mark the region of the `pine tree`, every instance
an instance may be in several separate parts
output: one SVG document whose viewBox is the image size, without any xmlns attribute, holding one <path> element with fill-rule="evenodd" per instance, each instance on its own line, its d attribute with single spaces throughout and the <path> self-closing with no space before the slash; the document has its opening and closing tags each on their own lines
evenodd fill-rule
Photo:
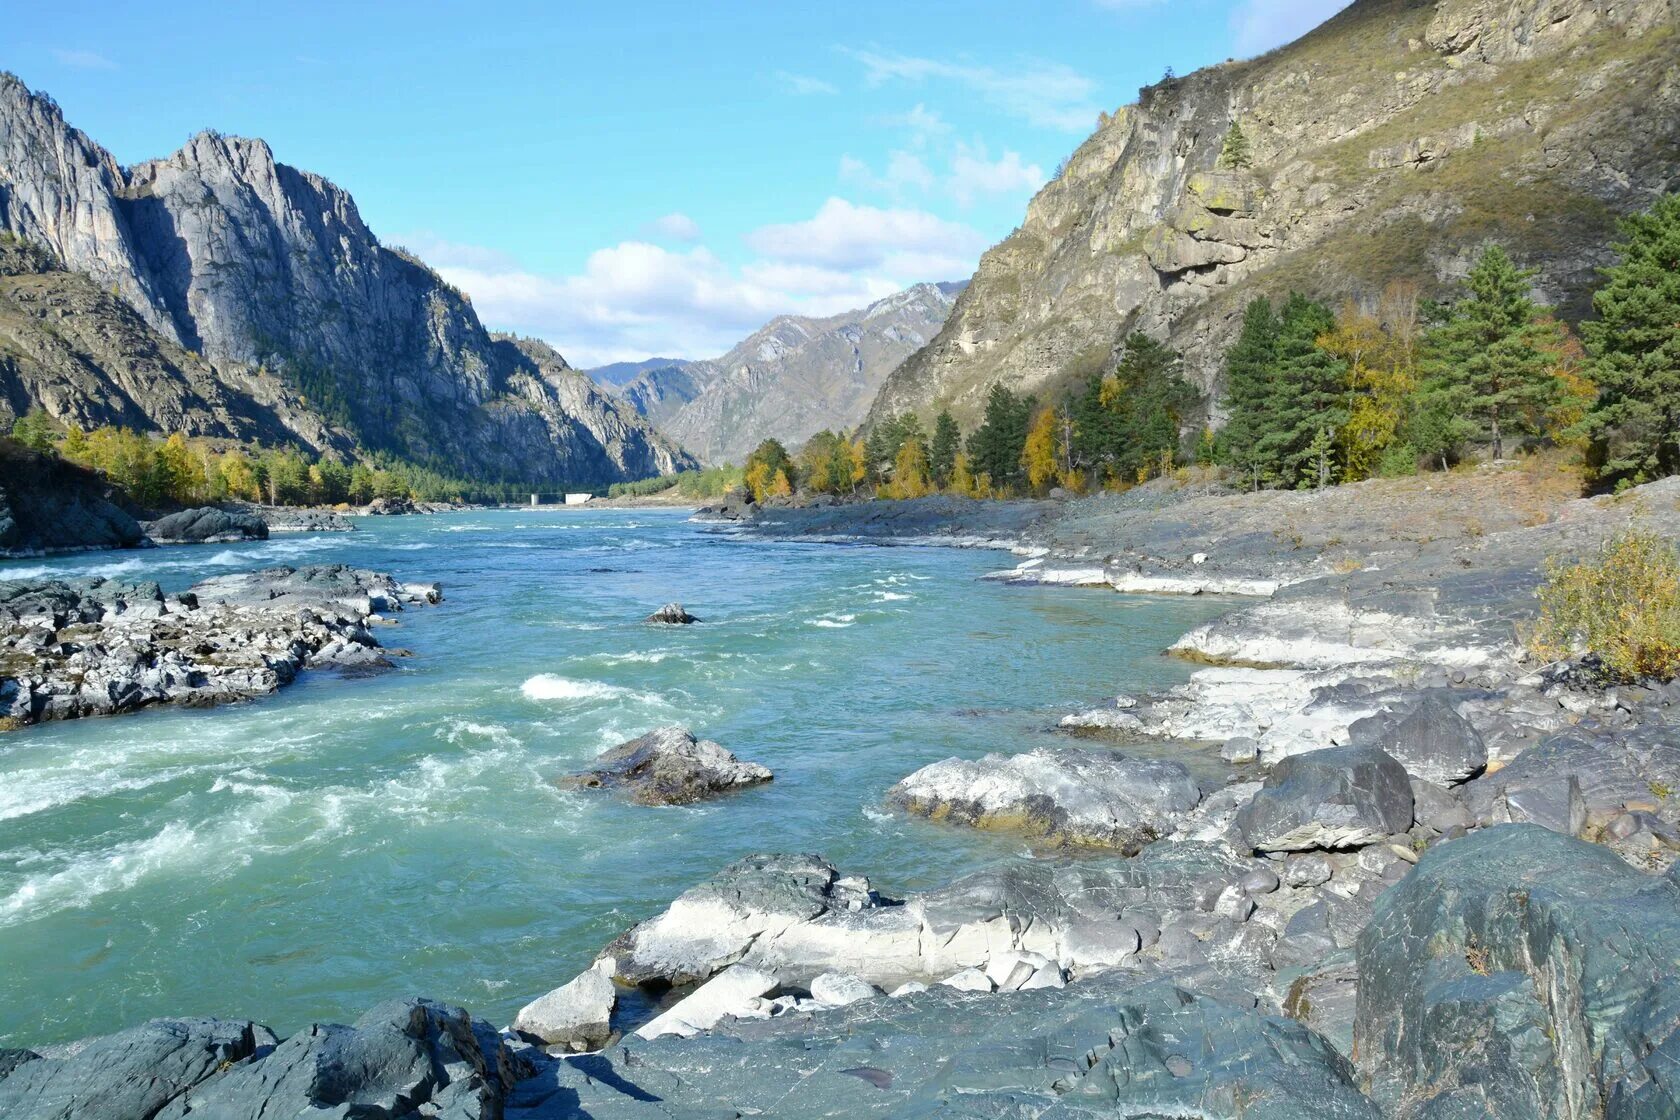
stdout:
<svg viewBox="0 0 1680 1120">
<path fill-rule="evenodd" d="M 1248 140 L 1238 121 L 1233 120 L 1224 138 L 1218 162 L 1219 168 L 1227 170 L 1247 169 L 1253 164 Z"/>
<path fill-rule="evenodd" d="M 1009 490 L 1019 485 L 1023 477 L 1021 458 L 1034 405 L 1033 398 L 1019 398 L 1000 383 L 990 389 L 982 423 L 969 438 L 968 449 L 973 471 L 988 478 L 990 486 L 1000 491 Z"/>
<path fill-rule="evenodd" d="M 956 457 L 959 453 L 961 438 L 957 424 L 948 411 L 942 411 L 937 418 L 929 451 L 930 468 L 935 482 L 941 489 L 950 485 Z"/>
<path fill-rule="evenodd" d="M 1346 422 L 1344 363 L 1317 345 L 1320 338 L 1334 329 L 1334 318 L 1327 308 L 1299 293 L 1291 293 L 1281 313 L 1276 355 L 1268 398 L 1268 429 L 1259 441 L 1260 456 L 1277 480 L 1286 487 L 1325 486 L 1334 481 L 1335 435 Z"/>
<path fill-rule="evenodd" d="M 1266 298 L 1257 298 L 1248 305 L 1239 337 L 1227 354 L 1225 376 L 1226 393 L 1224 404 L 1228 419 L 1222 433 L 1224 460 L 1248 478 L 1253 489 L 1259 488 L 1267 464 L 1260 445 L 1272 426 L 1271 401 L 1272 366 L 1276 359 L 1280 322 L 1271 304 Z"/>
<path fill-rule="evenodd" d="M 1557 343 L 1557 327 L 1527 295 L 1534 271 L 1519 269 L 1502 248 L 1494 244 L 1485 250 L 1466 280 L 1470 294 L 1449 308 L 1444 319 L 1425 336 L 1425 394 L 1442 413 L 1455 408 L 1488 435 L 1495 460 L 1503 456 L 1505 435 L 1535 431 L 1557 391 L 1551 354 Z"/>
<path fill-rule="evenodd" d="M 1651 210 L 1622 222 L 1622 240 L 1614 246 L 1621 259 L 1604 273 L 1604 284 L 1592 297 L 1597 320 L 1582 323 L 1581 332 L 1590 358 L 1586 375 L 1598 385 L 1600 396 L 1588 417 L 1587 428 L 1597 440 L 1606 476 L 1637 481 L 1680 472 L 1680 193 L 1662 198 Z"/>
<path fill-rule="evenodd" d="M 37 407 L 29 410 L 14 421 L 11 431 L 11 437 L 19 443 L 36 451 L 47 452 L 52 450 L 54 441 L 54 431 L 52 422 L 44 410 Z"/>
</svg>

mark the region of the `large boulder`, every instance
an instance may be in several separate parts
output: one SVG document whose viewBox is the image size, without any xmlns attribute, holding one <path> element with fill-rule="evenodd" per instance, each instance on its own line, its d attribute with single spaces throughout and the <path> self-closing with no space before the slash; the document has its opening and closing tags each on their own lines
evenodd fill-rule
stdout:
<svg viewBox="0 0 1680 1120">
<path fill-rule="evenodd" d="M 27 1052 L 11 1051 L 13 1065 L 0 1060 L 0 1116 L 22 1120 L 130 1120 L 153 1117 L 186 1094 L 196 1098 L 200 1086 L 219 1075 L 248 1066 L 255 1057 L 270 1050 L 279 1040 L 266 1028 L 252 1022 L 209 1019 L 160 1019 L 88 1042 L 65 1058 L 26 1058 Z"/>
<path fill-rule="evenodd" d="M 1406 769 L 1385 751 L 1369 746 L 1349 746 L 1321 750 L 1286 758 L 1270 772 L 1260 793 L 1236 815 L 1236 827 L 1248 846 L 1259 851 L 1289 851 L 1356 847 L 1374 843 L 1409 829 L 1413 820 L 1413 795 Z"/>
<path fill-rule="evenodd" d="M 985 828 L 1017 831 L 1063 844 L 1109 847 L 1131 854 L 1172 829 L 1201 799 L 1200 789 L 1184 765 L 1173 761 L 1133 758 L 1109 751 L 1068 748 L 1035 750 L 1014 756 L 991 754 L 976 760 L 952 758 L 922 768 L 899 782 L 887 793 L 888 802 L 916 814 Z"/>
<path fill-rule="evenodd" d="M 1680 883 L 1673 874 L 1657 878 L 1634 869 L 1603 848 L 1531 824 L 1489 828 L 1429 850 L 1413 873 L 1383 897 L 1358 943 L 1359 987 L 1355 1043 L 1360 1069 L 1375 1100 L 1396 1120 L 1468 1116 L 1557 1120 L 1590 1116 L 1618 1120 L 1652 1120 L 1680 1115 Z"/>
<path fill-rule="evenodd" d="M 528 1004 L 520 1010 L 512 1026 L 516 1032 L 533 1037 L 546 1044 L 578 1050 L 593 1050 L 606 1044 L 612 1036 L 611 1016 L 617 1002 L 617 990 L 610 977 L 599 969 L 589 969 L 569 982 Z"/>
<path fill-rule="evenodd" d="M 1465 784 L 1461 791 L 1472 815 L 1483 824 L 1534 822 L 1556 831 L 1578 834 L 1611 821 L 1626 810 L 1667 808 L 1673 793 L 1680 788 L 1680 740 L 1665 722 L 1606 734 L 1581 727 L 1552 737 L 1524 752 L 1502 768 Z"/>
<path fill-rule="evenodd" d="M 179 511 L 144 524 L 145 534 L 157 544 L 229 543 L 268 539 L 270 528 L 264 519 L 254 514 L 211 507 L 203 507 Z"/>
<path fill-rule="evenodd" d="M 1488 763 L 1488 752 L 1482 738 L 1473 725 L 1458 712 L 1448 696 L 1439 691 L 1429 691 L 1408 712 L 1386 710 L 1356 722 L 1349 728 L 1349 740 L 1352 745 L 1371 746 L 1384 750 L 1402 764 L 1414 777 L 1445 786 L 1462 782 L 1481 772 Z"/>
<path fill-rule="evenodd" d="M 646 620 L 649 623 L 665 625 L 689 625 L 702 621 L 697 617 L 692 615 L 679 603 L 671 602 L 649 615 Z"/>
<path fill-rule="evenodd" d="M 715 742 L 699 739 L 682 727 L 665 727 L 603 752 L 588 770 L 560 779 L 565 788 L 604 788 L 624 791 L 634 803 L 647 805 L 681 805 L 773 780 L 772 772 L 762 765 L 743 761 Z"/>
</svg>

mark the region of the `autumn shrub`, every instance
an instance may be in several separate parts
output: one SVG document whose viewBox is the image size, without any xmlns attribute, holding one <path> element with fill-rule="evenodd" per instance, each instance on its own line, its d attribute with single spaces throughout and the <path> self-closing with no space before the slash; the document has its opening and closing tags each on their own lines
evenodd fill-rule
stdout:
<svg viewBox="0 0 1680 1120">
<path fill-rule="evenodd" d="M 1680 674 L 1680 554 L 1671 543 L 1651 533 L 1629 530 L 1605 543 L 1595 558 L 1570 563 L 1556 558 L 1547 563 L 1545 580 L 1539 589 L 1542 612 L 1528 644 L 1535 654 L 1554 659 L 1576 654 L 1593 654 L 1613 677 L 1629 681 L 1646 677 L 1669 680 Z"/>
</svg>

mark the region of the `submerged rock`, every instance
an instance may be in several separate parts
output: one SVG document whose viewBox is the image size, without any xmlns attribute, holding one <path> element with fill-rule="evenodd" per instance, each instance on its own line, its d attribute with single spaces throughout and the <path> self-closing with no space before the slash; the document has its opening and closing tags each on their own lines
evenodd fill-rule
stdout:
<svg viewBox="0 0 1680 1120">
<path fill-rule="evenodd" d="M 647 617 L 646 621 L 650 623 L 670 625 L 687 625 L 699 622 L 699 618 L 688 613 L 680 603 L 671 602 L 667 604 Z"/>
<path fill-rule="evenodd" d="M 979 760 L 949 759 L 924 767 L 899 782 L 887 793 L 888 802 L 918 815 L 986 828 L 1018 831 L 1070 845 L 1114 847 L 1130 854 L 1173 829 L 1181 815 L 1196 807 L 1202 793 L 1184 765 L 1164 760 L 1129 758 L 1116 752 L 1065 748 L 1036 750 L 1013 756 L 989 754 Z"/>
<path fill-rule="evenodd" d="M 1377 748 L 1351 746 L 1321 750 L 1284 759 L 1269 774 L 1261 791 L 1237 814 L 1236 825 L 1248 847 L 1263 851 L 1349 848 L 1379 842 L 1412 826 L 1413 796 L 1407 772 L 1396 760 Z"/>
<path fill-rule="evenodd" d="M 1655 1118 L 1680 1115 L 1680 1030 L 1680 884 L 1673 875 L 1654 877 L 1635 870 L 1605 849 L 1530 824 L 1487 829 L 1432 849 L 1411 875 L 1378 902 L 1374 919 L 1358 940 L 1359 996 L 1354 1038 L 1361 1071 L 1375 1100 L 1395 1117 L 1493 1116 L 1545 1120 L 1590 1116 Z"/>
<path fill-rule="evenodd" d="M 766 766 L 743 761 L 715 742 L 699 739 L 682 727 L 665 727 L 615 747 L 600 755 L 590 769 L 561 779 L 560 785 L 571 788 L 605 788 L 625 791 L 633 802 L 646 805 L 680 805 L 771 781 L 774 775 Z"/>
<path fill-rule="evenodd" d="M 144 524 L 146 535 L 159 544 L 228 543 L 268 539 L 270 526 L 262 518 L 252 514 L 209 507 L 181 510 Z"/>
</svg>

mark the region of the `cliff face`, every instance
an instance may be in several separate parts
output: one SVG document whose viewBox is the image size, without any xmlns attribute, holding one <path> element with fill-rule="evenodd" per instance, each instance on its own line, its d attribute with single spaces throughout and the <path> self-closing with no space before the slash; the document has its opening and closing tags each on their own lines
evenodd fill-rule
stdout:
<svg viewBox="0 0 1680 1120">
<path fill-rule="evenodd" d="M 1123 336 L 1139 328 L 1182 349 L 1193 378 L 1217 394 L 1221 359 L 1249 299 L 1297 288 L 1326 299 L 1375 295 L 1391 279 L 1415 280 L 1427 295 L 1440 295 L 1487 240 L 1503 242 L 1523 264 L 1539 267 L 1542 296 L 1579 315 L 1617 217 L 1680 185 L 1680 39 L 1674 0 L 1361 0 L 1310 35 L 1259 59 L 1214 67 L 1142 90 L 1139 101 L 1106 119 L 1032 202 L 1021 228 L 987 253 L 939 337 L 892 372 L 869 415 L 950 408 L 965 424 L 973 423 L 993 382 L 1040 393 L 1110 364 Z M 1220 149 L 1234 121 L 1252 146 L 1251 166 L 1221 170 Z"/>
<path fill-rule="evenodd" d="M 898 363 L 932 339 L 949 314 L 961 285 L 922 283 L 860 309 L 824 319 L 790 316 L 776 318 L 716 360 L 682 363 L 646 372 L 619 390 L 621 395 L 669 436 L 707 463 L 742 462 L 761 440 L 772 437 L 794 447 L 823 429 L 850 430 L 862 421 L 883 381 Z"/>
<path fill-rule="evenodd" d="M 170 157 L 125 168 L 64 119 L 54 104 L 6 74 L 0 77 L 0 228 L 49 251 L 68 269 L 122 298 L 155 333 L 224 380 L 272 381 L 308 401 L 317 425 L 339 427 L 363 445 L 471 477 L 592 484 L 687 466 L 687 457 L 568 368 L 546 347 L 540 355 L 487 334 L 466 299 L 415 258 L 381 245 L 363 222 L 350 196 L 323 178 L 277 163 L 265 142 L 202 133 Z M 133 403 L 148 414 L 155 402 L 143 396 Z"/>
</svg>

